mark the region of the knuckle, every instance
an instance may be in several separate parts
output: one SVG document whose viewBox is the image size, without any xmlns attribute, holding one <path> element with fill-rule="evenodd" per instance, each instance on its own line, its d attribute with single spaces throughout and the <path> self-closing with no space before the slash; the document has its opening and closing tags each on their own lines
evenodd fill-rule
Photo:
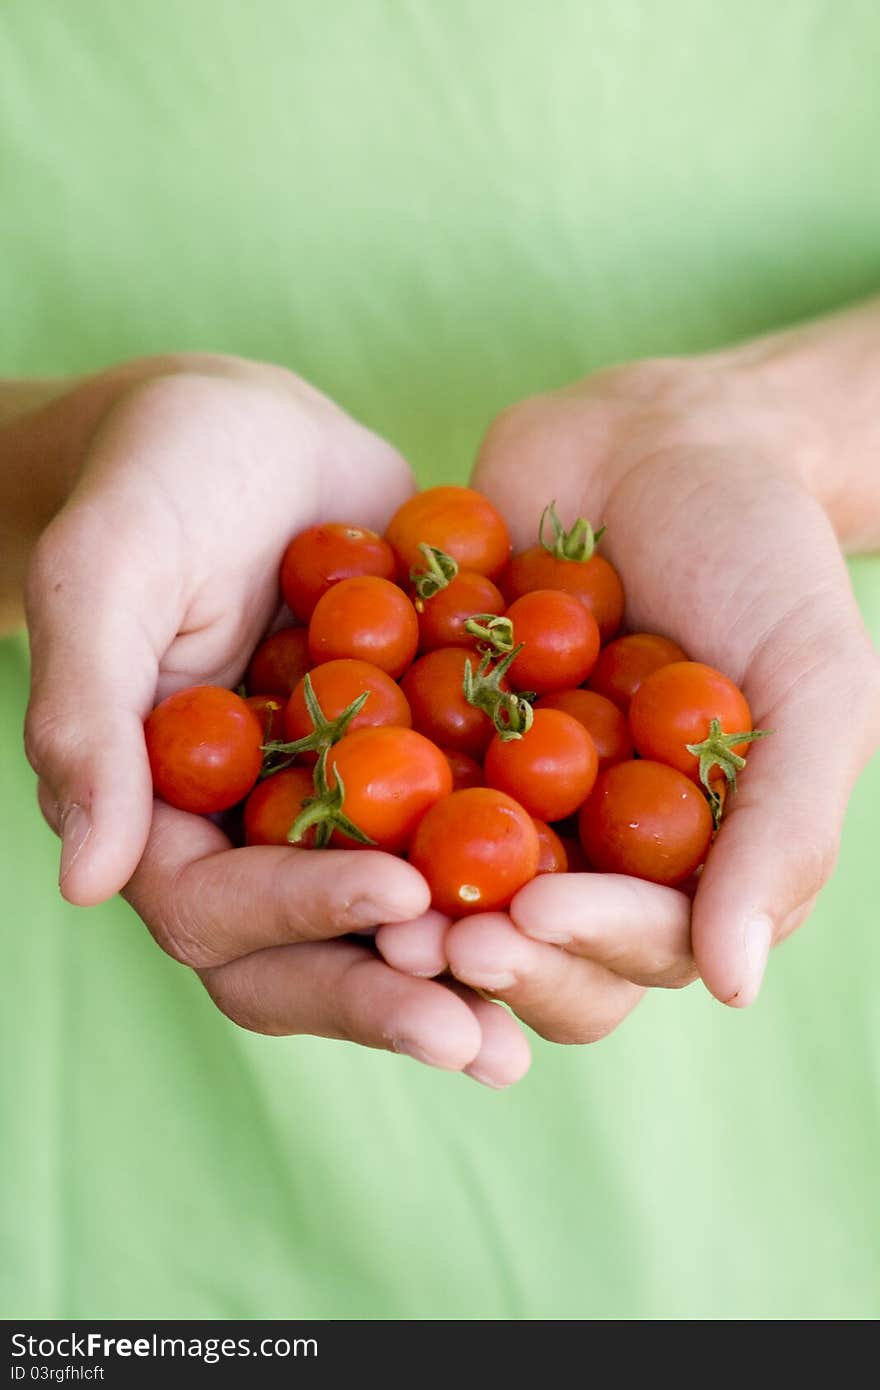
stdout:
<svg viewBox="0 0 880 1390">
<path fill-rule="evenodd" d="M 76 741 L 71 735 L 70 722 L 56 701 L 45 697 L 31 701 L 26 716 L 24 730 L 24 745 L 27 758 L 34 771 L 41 773 L 49 769 L 60 769 Z"/>
<path fill-rule="evenodd" d="M 153 936 L 162 950 L 180 964 L 196 969 L 204 969 L 226 964 L 227 956 L 206 942 L 203 927 L 182 903 L 175 902 L 173 892 L 170 896 L 171 905 L 165 907 L 159 918 L 152 925 Z"/>
<path fill-rule="evenodd" d="M 273 1027 L 261 1009 L 258 996 L 249 972 L 237 971 L 233 974 L 222 968 L 215 971 L 210 969 L 200 972 L 201 979 L 216 1008 L 233 1024 L 244 1031 L 269 1036 L 281 1036 L 290 1030 Z"/>
<path fill-rule="evenodd" d="M 562 1045 L 588 1045 L 601 1041 L 612 1033 L 621 1021 L 617 1018 L 588 1018 L 574 1021 L 557 1022 L 547 1027 L 536 1027 L 536 1031 L 548 1041 Z"/>
</svg>

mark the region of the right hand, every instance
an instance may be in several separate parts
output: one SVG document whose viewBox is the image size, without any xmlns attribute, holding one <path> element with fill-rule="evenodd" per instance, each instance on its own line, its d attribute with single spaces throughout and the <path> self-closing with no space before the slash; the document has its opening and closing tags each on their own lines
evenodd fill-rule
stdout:
<svg viewBox="0 0 880 1390">
<path fill-rule="evenodd" d="M 118 394 L 93 435 L 66 504 L 44 532 L 29 567 L 26 600 L 32 655 L 32 687 L 26 727 L 27 754 L 39 778 L 39 802 L 49 824 L 62 838 L 60 890 L 72 904 L 93 905 L 121 890 L 168 954 L 196 969 L 218 1008 L 243 1027 L 268 1034 L 311 1033 L 393 1050 L 500 1087 L 517 1080 L 529 1064 L 528 1043 L 508 1012 L 464 988 L 401 975 L 379 959 L 370 946 L 341 938 L 358 929 L 417 918 L 429 909 L 429 891 L 422 876 L 402 860 L 379 852 L 309 851 L 270 847 L 233 848 L 219 826 L 154 800 L 141 723 L 153 704 L 176 689 L 203 682 L 235 686 L 255 645 L 278 611 L 277 570 L 288 538 L 319 519 L 347 519 L 380 530 L 414 486 L 409 469 L 393 448 L 359 425 L 321 394 L 284 369 L 223 358 L 194 359 Z"/>
</svg>

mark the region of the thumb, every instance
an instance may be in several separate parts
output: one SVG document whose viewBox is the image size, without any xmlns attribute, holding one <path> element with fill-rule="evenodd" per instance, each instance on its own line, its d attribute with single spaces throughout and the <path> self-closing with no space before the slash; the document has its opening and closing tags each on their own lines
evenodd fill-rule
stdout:
<svg viewBox="0 0 880 1390">
<path fill-rule="evenodd" d="M 759 992 L 770 948 L 807 916 L 814 897 L 828 879 L 836 861 L 845 811 L 854 782 L 876 745 L 880 729 L 880 669 L 870 644 L 864 643 L 851 658 L 826 663 L 797 682 L 783 701 L 758 721 L 775 732 L 752 748 L 738 794 L 733 799 L 703 872 L 693 906 L 692 939 L 694 958 L 707 987 L 719 1000 L 739 1008 L 750 1004 Z M 835 720 L 833 732 L 828 731 L 829 720 Z"/>
<path fill-rule="evenodd" d="M 155 692 L 158 665 L 154 645 L 139 616 L 145 611 L 142 570 L 138 588 L 131 541 L 94 503 L 72 503 L 44 533 L 33 557 L 25 590 L 32 659 L 31 694 L 25 726 L 26 753 L 40 780 L 39 800 L 48 823 L 63 838 L 59 879 L 63 896 L 77 905 L 93 905 L 113 895 L 129 880 L 144 850 L 152 814 L 152 784 L 141 723 Z"/>
</svg>

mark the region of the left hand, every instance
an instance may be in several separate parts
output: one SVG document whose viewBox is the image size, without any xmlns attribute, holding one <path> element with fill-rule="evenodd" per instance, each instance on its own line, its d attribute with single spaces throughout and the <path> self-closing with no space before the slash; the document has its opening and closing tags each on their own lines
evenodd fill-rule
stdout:
<svg viewBox="0 0 880 1390">
<path fill-rule="evenodd" d="M 572 388 L 524 402 L 505 412 L 487 434 L 473 483 L 495 501 L 508 519 L 516 550 L 532 543 L 541 509 L 553 498 L 566 525 L 580 515 L 608 528 L 601 549 L 623 575 L 629 629 L 667 634 L 695 658 L 720 668 L 745 689 L 757 726 L 775 730 L 774 736 L 754 745 L 693 900 L 677 890 L 615 875 L 544 875 L 523 888 L 506 913 L 473 916 L 417 940 L 406 926 L 382 928 L 377 940 L 388 961 L 421 974 L 448 967 L 459 980 L 505 1001 L 541 1035 L 557 1041 L 590 1041 L 609 1032 L 638 1002 L 647 986 L 685 985 L 699 973 L 716 998 L 739 1008 L 752 1002 L 760 987 L 770 949 L 803 922 L 835 862 L 845 807 L 855 780 L 880 738 L 880 664 L 860 618 L 834 531 L 824 510 L 792 467 L 799 432 L 809 428 L 809 401 L 774 409 L 758 381 L 721 360 L 646 363 L 604 372 Z"/>
</svg>

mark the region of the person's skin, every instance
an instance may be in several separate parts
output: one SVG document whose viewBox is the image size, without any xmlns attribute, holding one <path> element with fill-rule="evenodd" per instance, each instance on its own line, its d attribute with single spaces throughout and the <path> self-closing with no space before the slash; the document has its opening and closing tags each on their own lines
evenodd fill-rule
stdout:
<svg viewBox="0 0 880 1390">
<path fill-rule="evenodd" d="M 387 960 L 425 975 L 448 967 L 459 980 L 503 1000 L 538 1033 L 558 1042 L 591 1041 L 606 1034 L 638 1002 L 646 986 L 684 985 L 699 974 L 717 999 L 738 1007 L 751 1003 L 760 988 L 769 949 L 803 922 L 835 863 L 845 808 L 856 777 L 880 741 L 880 664 L 856 607 L 840 549 L 880 548 L 880 302 L 830 319 L 703 359 L 648 362 L 602 372 L 568 389 L 518 404 L 494 423 L 483 445 L 473 480 L 507 516 L 516 549 L 535 541 L 535 519 L 551 497 L 569 524 L 580 514 L 608 526 L 602 549 L 624 578 L 629 629 L 662 632 L 742 685 L 758 726 L 776 731 L 753 747 L 693 900 L 678 891 L 613 875 L 542 876 L 523 888 L 506 913 L 483 914 L 418 935 L 406 926 L 385 926 L 377 938 Z"/>
<path fill-rule="evenodd" d="M 232 850 L 216 825 L 152 801 L 140 722 L 156 698 L 198 680 L 234 684 L 275 609 L 277 561 L 290 534 L 345 505 L 346 517 L 379 528 L 414 484 L 400 457 L 297 378 L 280 369 L 211 358 L 138 363 L 79 385 L 13 385 L 0 395 L 0 509 L 17 540 L 1 577 L 7 602 L 25 563 L 34 677 L 26 740 L 45 816 L 63 836 L 62 892 L 73 903 L 94 904 L 121 888 L 166 950 L 198 971 L 219 1007 L 243 1026 L 270 1033 L 315 1033 L 400 1050 L 499 1087 L 517 1080 L 528 1067 L 528 1045 L 511 1014 L 481 996 L 491 992 L 549 1039 L 584 1042 L 605 1035 L 637 1003 L 646 986 L 685 984 L 699 972 L 718 998 L 741 1006 L 757 994 L 770 943 L 798 925 L 832 866 L 848 791 L 880 734 L 880 669 L 854 603 L 835 535 L 852 547 L 880 544 L 879 479 L 880 310 L 872 306 L 726 355 L 618 368 L 506 412 L 487 435 L 474 480 L 506 512 L 517 547 L 532 541 L 536 517 L 552 495 L 565 518 L 585 513 L 609 526 L 605 551 L 623 572 L 630 627 L 663 631 L 743 683 L 758 721 L 777 732 L 756 747 L 693 903 L 674 890 L 608 875 L 537 879 L 519 894 L 509 911 L 450 923 L 427 910 L 428 889 L 414 869 L 389 855 L 257 848 Z M 374 923 L 388 965 L 343 935 Z M 66 496 L 66 503 L 28 556 L 47 518 Z M 458 983 L 423 979 L 450 968 Z M 827 733 L 830 710 L 847 716 Z"/>
</svg>

